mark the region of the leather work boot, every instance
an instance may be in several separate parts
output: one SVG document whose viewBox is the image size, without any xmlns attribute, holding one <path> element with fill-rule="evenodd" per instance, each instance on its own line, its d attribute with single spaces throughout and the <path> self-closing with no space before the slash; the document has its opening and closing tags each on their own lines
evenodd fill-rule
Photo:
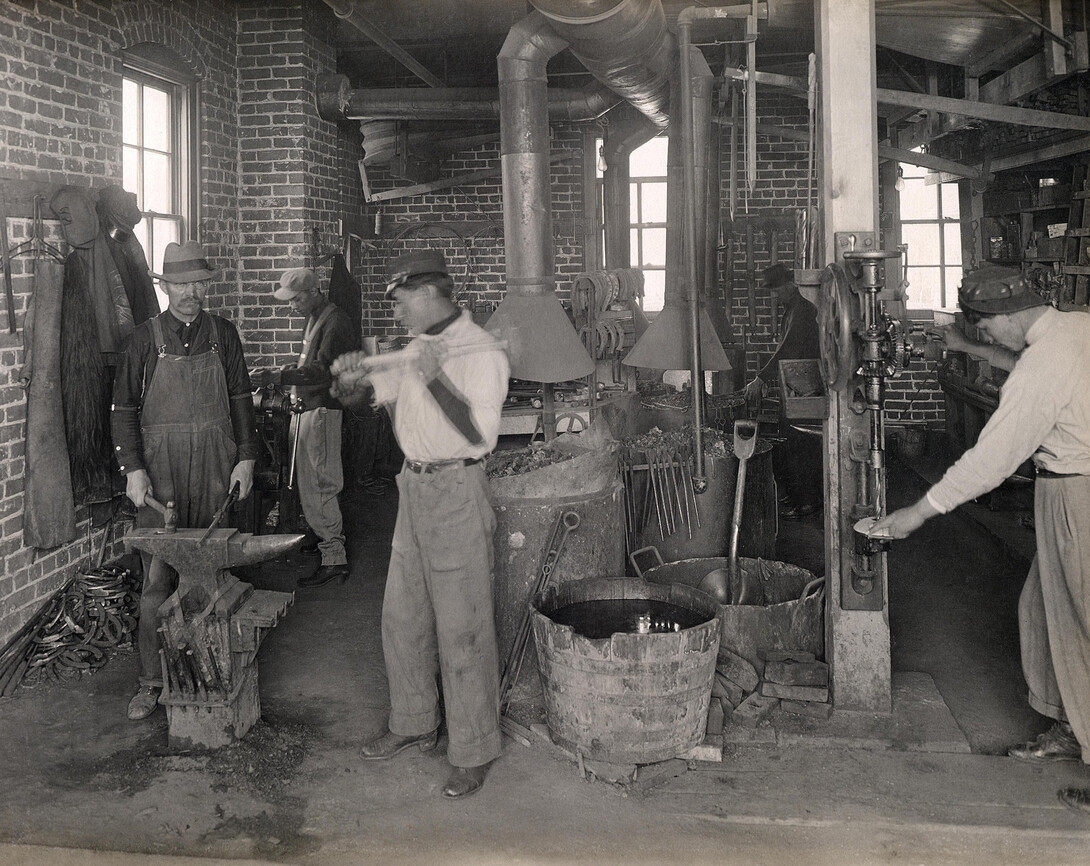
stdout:
<svg viewBox="0 0 1090 866">
<path fill-rule="evenodd" d="M 443 797 L 450 799 L 457 799 L 467 797 L 477 792 L 483 787 L 484 781 L 492 762 L 478 766 L 466 768 L 460 767 L 454 767 L 441 792 Z"/>
<path fill-rule="evenodd" d="M 1090 815 L 1090 788 L 1069 787 L 1058 790 L 1058 799 L 1066 806 L 1074 811 L 1078 812 L 1085 815 Z"/>
<path fill-rule="evenodd" d="M 350 572 L 348 565 L 321 565 L 313 574 L 299 579 L 297 585 L 301 588 L 308 588 L 322 586 L 334 580 L 338 580 L 343 584 L 349 576 Z"/>
<path fill-rule="evenodd" d="M 401 736 L 388 731 L 382 736 L 363 745 L 360 750 L 360 757 L 364 760 L 386 760 L 415 745 L 423 752 L 431 751 L 436 748 L 438 740 L 438 729 L 425 734 L 413 736 Z"/>
<path fill-rule="evenodd" d="M 142 686 L 137 693 L 131 698 L 127 708 L 127 716 L 129 720 L 141 720 L 150 716 L 158 706 L 158 700 L 161 690 L 158 686 Z"/>
<path fill-rule="evenodd" d="M 1050 729 L 1038 736 L 1035 740 L 1020 746 L 1012 747 L 1008 752 L 1009 756 L 1023 761 L 1036 763 L 1062 761 L 1081 761 L 1082 749 L 1069 723 L 1057 721 Z"/>
</svg>

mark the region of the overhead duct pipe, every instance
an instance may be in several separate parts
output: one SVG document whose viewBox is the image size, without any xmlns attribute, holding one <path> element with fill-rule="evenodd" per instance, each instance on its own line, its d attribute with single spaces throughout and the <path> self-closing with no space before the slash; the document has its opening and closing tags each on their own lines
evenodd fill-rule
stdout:
<svg viewBox="0 0 1090 866">
<path fill-rule="evenodd" d="M 531 0 L 532 5 L 547 18 L 557 34 L 567 41 L 573 53 L 596 78 L 647 116 L 662 130 L 669 125 L 670 78 L 676 66 L 677 49 L 673 35 L 667 29 L 661 0 Z"/>
<path fill-rule="evenodd" d="M 320 116 L 326 120 L 464 120 L 496 118 L 500 115 L 500 102 L 498 89 L 479 87 L 447 88 L 396 88 L 386 89 L 364 88 L 353 89 L 347 76 L 340 74 L 319 75 L 316 83 L 317 105 Z M 556 120 L 585 121 L 597 119 L 620 101 L 618 96 L 602 84 L 595 82 L 582 88 L 548 89 L 546 99 L 549 117 Z"/>
</svg>

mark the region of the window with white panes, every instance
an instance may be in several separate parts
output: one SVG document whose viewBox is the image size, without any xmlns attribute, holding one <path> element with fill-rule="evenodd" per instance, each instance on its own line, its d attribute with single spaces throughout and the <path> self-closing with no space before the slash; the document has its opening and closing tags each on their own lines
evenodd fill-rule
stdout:
<svg viewBox="0 0 1090 866">
<path fill-rule="evenodd" d="M 191 218 L 190 161 L 191 99 L 190 84 L 183 73 L 173 80 L 158 66 L 154 72 L 138 68 L 126 61 L 123 80 L 123 187 L 135 194 L 142 217 L 133 230 L 144 250 L 153 273 L 161 273 L 164 252 L 168 243 L 184 241 Z"/>
<path fill-rule="evenodd" d="M 657 136 L 634 150 L 630 157 L 630 243 L 631 265 L 643 271 L 645 287 L 644 308 L 647 312 L 662 311 L 664 301 L 666 262 L 667 190 L 667 138 Z"/>
<path fill-rule="evenodd" d="M 650 313 L 661 311 L 664 303 L 666 255 L 667 197 L 667 138 L 661 137 L 652 139 L 631 153 L 629 165 L 630 177 L 630 266 L 643 271 L 645 287 L 643 310 Z M 596 188 L 598 224 L 599 261 L 605 261 L 603 166 L 599 157 Z M 602 139 L 596 141 L 597 153 L 601 154 Z"/>
<path fill-rule="evenodd" d="M 926 169 L 901 162 L 899 174 L 904 186 L 899 193 L 902 241 L 908 245 L 908 308 L 912 310 L 930 310 L 946 308 L 956 304 L 958 287 L 962 277 L 962 257 L 959 190 L 956 182 L 934 183 Z"/>
</svg>

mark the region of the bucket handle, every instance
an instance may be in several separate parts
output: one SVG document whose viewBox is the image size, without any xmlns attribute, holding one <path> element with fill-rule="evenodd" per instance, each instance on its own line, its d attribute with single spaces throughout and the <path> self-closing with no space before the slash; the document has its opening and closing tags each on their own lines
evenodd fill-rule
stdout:
<svg viewBox="0 0 1090 866">
<path fill-rule="evenodd" d="M 810 596 L 810 592 L 813 588 L 818 587 L 813 597 L 824 597 L 826 577 L 817 577 L 806 584 L 800 594 L 797 605 L 792 613 L 790 629 L 793 631 L 796 625 L 798 616 L 800 615 L 803 609 L 802 604 Z"/>
<path fill-rule="evenodd" d="M 657 561 L 656 565 L 660 566 L 665 564 L 660 552 L 654 545 L 649 545 L 630 552 L 629 559 L 639 578 L 643 579 L 644 574 L 637 562 L 636 557 L 644 553 L 653 552 Z"/>
</svg>

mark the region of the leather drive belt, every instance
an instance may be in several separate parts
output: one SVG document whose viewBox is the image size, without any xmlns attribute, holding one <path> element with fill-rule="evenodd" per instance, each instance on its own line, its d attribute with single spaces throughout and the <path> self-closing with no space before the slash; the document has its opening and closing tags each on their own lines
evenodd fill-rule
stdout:
<svg viewBox="0 0 1090 866">
<path fill-rule="evenodd" d="M 468 467 L 482 462 L 483 458 L 465 458 L 430 462 L 418 461 L 406 459 L 405 466 L 410 470 L 419 474 L 430 474 L 443 469 L 458 466 L 463 466 Z"/>
</svg>

